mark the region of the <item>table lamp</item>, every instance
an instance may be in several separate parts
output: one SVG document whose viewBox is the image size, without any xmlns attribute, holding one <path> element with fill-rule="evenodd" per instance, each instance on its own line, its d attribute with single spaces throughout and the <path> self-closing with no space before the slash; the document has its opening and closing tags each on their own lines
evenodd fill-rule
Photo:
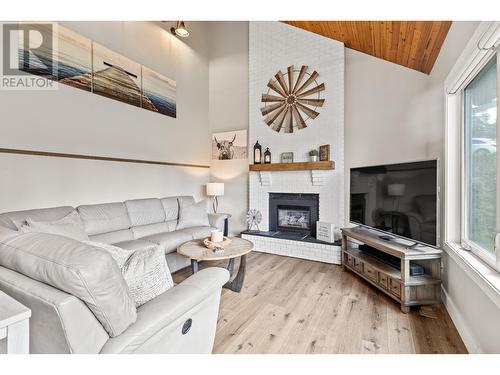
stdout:
<svg viewBox="0 0 500 375">
<path fill-rule="evenodd" d="M 218 205 L 218 196 L 223 196 L 224 194 L 224 183 L 208 183 L 206 186 L 206 192 L 207 196 L 213 197 L 213 207 L 214 213 L 217 213 Z"/>
</svg>

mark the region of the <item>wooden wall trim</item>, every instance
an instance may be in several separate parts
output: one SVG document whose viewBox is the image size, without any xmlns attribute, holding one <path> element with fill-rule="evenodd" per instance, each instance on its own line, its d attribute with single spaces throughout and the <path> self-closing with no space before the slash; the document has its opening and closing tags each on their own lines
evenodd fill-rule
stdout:
<svg viewBox="0 0 500 375">
<path fill-rule="evenodd" d="M 65 153 L 31 150 L 0 148 L 0 153 L 8 154 L 12 154 L 36 156 L 53 157 L 77 159 L 117 162 L 134 163 L 156 165 L 180 167 L 205 168 L 210 168 L 210 165 L 182 163 L 167 162 L 148 160 L 134 159 L 110 157 L 80 154 Z"/>
</svg>

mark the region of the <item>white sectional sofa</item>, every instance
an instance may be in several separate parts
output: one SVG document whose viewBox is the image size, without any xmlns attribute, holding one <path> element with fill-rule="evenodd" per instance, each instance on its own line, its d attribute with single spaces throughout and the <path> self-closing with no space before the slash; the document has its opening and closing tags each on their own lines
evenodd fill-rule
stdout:
<svg viewBox="0 0 500 375">
<path fill-rule="evenodd" d="M 46 279 L 52 277 L 62 278 L 58 271 L 53 275 L 46 276 L 51 271 L 46 259 L 66 268 L 72 268 L 75 259 L 57 259 L 58 252 L 73 246 L 89 246 L 60 236 L 41 236 L 33 233 L 16 236 L 17 240 L 0 240 L 0 289 L 33 310 L 30 325 L 30 353 L 210 353 L 212 349 L 222 286 L 228 281 L 229 273 L 223 268 L 209 268 L 201 271 L 138 308 L 134 322 L 119 335 L 110 335 L 86 301 L 51 285 Z M 170 270 L 174 272 L 188 265 L 190 260 L 177 254 L 176 249 L 182 242 L 207 236 L 213 228 L 223 229 L 225 215 L 209 214 L 209 225 L 177 229 L 180 205 L 194 203 L 194 197 L 183 196 L 158 199 L 154 198 L 74 207 L 61 207 L 12 212 L 0 214 L 0 231 L 15 231 L 29 218 L 35 221 L 51 221 L 61 219 L 76 209 L 91 241 L 112 244 L 130 250 L 153 246 L 158 246 L 164 251 Z M 89 260 L 79 257 L 76 262 L 80 264 Z M 50 247 L 45 254 L 44 246 Z M 6 251 L 1 251 L 3 245 Z"/>
</svg>

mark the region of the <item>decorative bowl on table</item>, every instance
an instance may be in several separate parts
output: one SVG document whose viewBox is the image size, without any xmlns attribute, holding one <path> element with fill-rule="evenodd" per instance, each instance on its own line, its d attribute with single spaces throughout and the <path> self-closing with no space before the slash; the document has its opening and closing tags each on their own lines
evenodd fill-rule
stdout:
<svg viewBox="0 0 500 375">
<path fill-rule="evenodd" d="M 208 248 L 213 250 L 218 249 L 223 249 L 228 246 L 231 242 L 231 240 L 229 237 L 225 236 L 222 242 L 212 242 L 210 239 L 210 237 L 208 237 L 203 240 L 203 244 Z"/>
</svg>

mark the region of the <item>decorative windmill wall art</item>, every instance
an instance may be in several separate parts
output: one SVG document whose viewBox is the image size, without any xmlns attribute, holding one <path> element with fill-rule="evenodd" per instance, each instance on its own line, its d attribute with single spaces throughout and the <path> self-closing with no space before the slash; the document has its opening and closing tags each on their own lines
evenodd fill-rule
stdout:
<svg viewBox="0 0 500 375">
<path fill-rule="evenodd" d="M 265 106 L 261 108 L 261 112 L 267 125 L 276 132 L 293 133 L 295 128 L 299 129 L 303 129 L 307 127 L 306 121 L 316 118 L 320 113 L 316 110 L 324 105 L 325 99 L 321 98 L 321 94 L 325 89 L 324 83 L 319 84 L 317 80 L 320 74 L 315 70 L 311 75 L 308 71 L 308 66 L 302 65 L 300 70 L 295 70 L 293 64 L 287 68 L 287 72 L 278 71 L 273 78 L 270 79 L 267 85 L 268 89 L 267 93 L 262 94 L 261 101 Z"/>
</svg>

